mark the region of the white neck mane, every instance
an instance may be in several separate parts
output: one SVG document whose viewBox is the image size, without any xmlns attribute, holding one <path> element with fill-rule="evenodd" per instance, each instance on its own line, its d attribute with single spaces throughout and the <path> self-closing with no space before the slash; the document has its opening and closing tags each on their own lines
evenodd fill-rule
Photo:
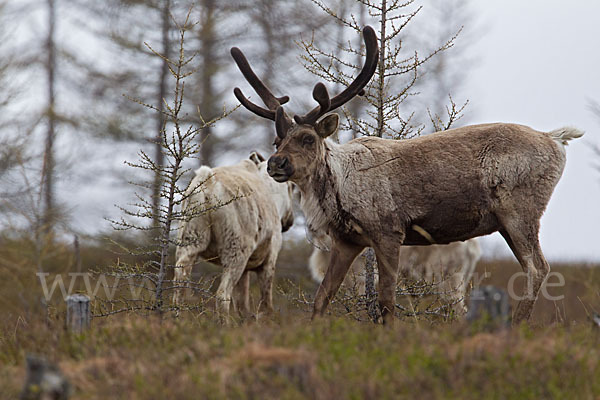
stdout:
<svg viewBox="0 0 600 400">
<path fill-rule="evenodd" d="M 335 210 L 335 193 L 328 188 L 338 186 L 344 158 L 344 152 L 340 145 L 326 139 L 325 144 L 326 151 L 324 155 L 325 159 L 325 164 L 321 167 L 324 171 L 318 171 L 314 176 L 310 176 L 305 184 L 300 189 L 302 193 L 301 200 L 301 207 L 306 219 L 306 232 L 307 238 L 312 244 L 321 249 L 329 250 L 330 242 L 328 235 L 329 228 L 332 218 L 332 214 Z M 318 196 L 316 191 L 319 190 L 315 184 L 318 180 L 317 175 L 324 172 L 328 165 L 331 172 L 330 181 L 326 182 L 327 188 L 324 200 Z"/>
</svg>

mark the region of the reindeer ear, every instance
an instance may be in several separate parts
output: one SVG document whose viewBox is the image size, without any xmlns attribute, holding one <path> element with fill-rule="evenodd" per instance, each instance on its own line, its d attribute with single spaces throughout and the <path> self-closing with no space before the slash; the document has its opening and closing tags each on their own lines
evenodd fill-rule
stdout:
<svg viewBox="0 0 600 400">
<path fill-rule="evenodd" d="M 256 165 L 258 165 L 262 162 L 266 160 L 265 159 L 259 152 L 255 151 L 250 154 L 249 159 L 253 161 Z"/>
<path fill-rule="evenodd" d="M 339 117 L 337 113 L 333 113 L 327 115 L 320 120 L 315 124 L 315 130 L 320 137 L 325 138 L 331 135 L 337 131 L 339 124 Z"/>
</svg>

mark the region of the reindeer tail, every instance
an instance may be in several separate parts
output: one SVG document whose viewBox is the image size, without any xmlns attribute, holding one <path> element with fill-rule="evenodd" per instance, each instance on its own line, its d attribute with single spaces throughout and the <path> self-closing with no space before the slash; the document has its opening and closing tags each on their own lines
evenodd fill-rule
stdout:
<svg viewBox="0 0 600 400">
<path fill-rule="evenodd" d="M 583 136 L 584 132 L 575 128 L 571 127 L 561 127 L 563 128 L 556 129 L 550 132 L 549 133 L 550 137 L 560 143 L 564 146 L 568 145 L 568 142 L 573 139 L 579 138 Z"/>
</svg>

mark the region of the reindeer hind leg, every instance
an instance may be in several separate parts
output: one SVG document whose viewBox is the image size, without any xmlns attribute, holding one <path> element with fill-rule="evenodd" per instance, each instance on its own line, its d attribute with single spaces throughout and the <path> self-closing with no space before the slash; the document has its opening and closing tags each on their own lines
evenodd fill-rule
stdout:
<svg viewBox="0 0 600 400">
<path fill-rule="evenodd" d="M 534 305 L 541 287 L 550 272 L 550 267 L 543 255 L 538 239 L 539 223 L 531 221 L 527 222 L 522 222 L 516 219 L 503 222 L 503 228 L 500 232 L 505 239 L 527 276 L 527 283 L 522 297 L 518 304 L 513 316 L 513 324 L 518 324 L 522 321 L 529 319 L 532 313 Z M 513 289 L 509 287 L 509 292 Z"/>
</svg>

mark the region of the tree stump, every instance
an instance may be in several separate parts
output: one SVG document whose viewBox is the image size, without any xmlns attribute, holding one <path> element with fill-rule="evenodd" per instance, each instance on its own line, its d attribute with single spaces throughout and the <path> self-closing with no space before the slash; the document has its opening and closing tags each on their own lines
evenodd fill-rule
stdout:
<svg viewBox="0 0 600 400">
<path fill-rule="evenodd" d="M 68 331 L 76 334 L 80 334 L 84 332 L 89 328 L 91 319 L 90 299 L 87 295 L 80 294 L 69 295 L 66 299 L 67 309 L 66 326 Z"/>
<path fill-rule="evenodd" d="M 67 400 L 70 394 L 70 384 L 59 369 L 54 365 L 47 362 L 44 358 L 31 355 L 26 356 L 26 368 L 27 368 L 25 385 L 21 394 L 20 399 L 25 400 Z"/>
<path fill-rule="evenodd" d="M 471 293 L 470 299 L 470 303 L 466 318 L 471 323 L 478 321 L 483 322 L 485 326 L 492 328 L 502 328 L 510 326 L 510 318 L 511 314 L 508 294 L 503 290 L 489 285 L 483 287 L 474 289 Z"/>
</svg>

